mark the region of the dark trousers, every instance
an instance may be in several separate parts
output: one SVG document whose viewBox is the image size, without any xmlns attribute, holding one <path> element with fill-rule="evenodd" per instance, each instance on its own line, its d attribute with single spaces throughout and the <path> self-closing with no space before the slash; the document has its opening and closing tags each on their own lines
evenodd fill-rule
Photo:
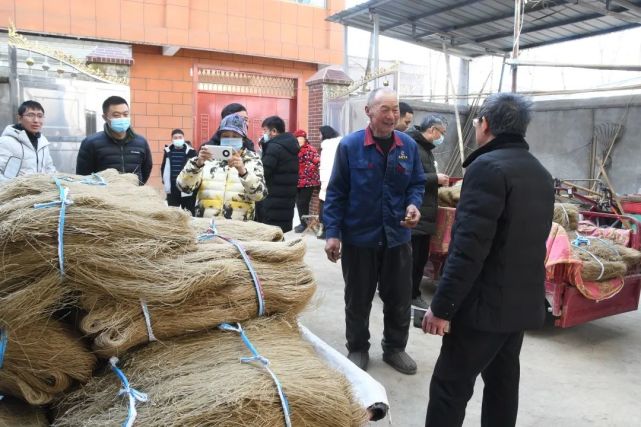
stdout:
<svg viewBox="0 0 641 427">
<path fill-rule="evenodd" d="M 434 370 L 430 386 L 430 394 L 425 427 L 454 427 L 463 425 L 466 406 L 473 393 L 474 385 L 477 377 L 480 373 L 484 382 L 481 423 L 481 427 L 515 427 L 517 417 L 520 370 L 519 357 L 524 335 L 523 331 L 512 333 L 497 333 L 478 331 L 466 326 L 454 323 L 449 334 L 443 337 L 441 351 Z"/>
<path fill-rule="evenodd" d="M 196 197 L 195 195 L 183 197 L 179 191 L 178 193 L 173 193 L 167 194 L 167 202 L 169 206 L 181 207 L 181 208 L 186 210 L 190 212 L 193 216 L 195 213 L 195 203 Z"/>
<path fill-rule="evenodd" d="M 412 299 L 421 296 L 420 286 L 424 273 L 425 266 L 429 257 L 429 253 L 430 235 L 412 235 L 412 259 L 413 263 L 412 268 Z"/>
<path fill-rule="evenodd" d="M 312 197 L 314 192 L 318 187 L 305 187 L 297 189 L 296 202 L 299 218 L 301 224 L 307 223 L 303 220 L 303 216 L 309 215 L 310 205 Z"/>
<path fill-rule="evenodd" d="M 379 293 L 384 305 L 384 328 L 382 344 L 383 351 L 392 353 L 405 350 L 408 338 L 410 319 L 411 287 L 411 245 L 407 243 L 393 248 L 388 248 L 384 245 L 376 248 L 365 248 L 344 244 L 342 248 L 341 264 L 345 283 L 345 306 L 347 351 L 367 351 L 370 345 L 369 320 L 372 302 L 378 284 Z"/>
</svg>

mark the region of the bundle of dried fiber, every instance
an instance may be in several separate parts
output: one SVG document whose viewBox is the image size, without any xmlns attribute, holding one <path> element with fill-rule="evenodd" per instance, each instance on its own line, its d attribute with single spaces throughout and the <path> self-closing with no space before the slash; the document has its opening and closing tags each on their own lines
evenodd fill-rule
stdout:
<svg viewBox="0 0 641 427">
<path fill-rule="evenodd" d="M 38 278 L 26 278 L 24 283 L 16 283 L 0 288 L 0 327 L 7 328 L 19 328 L 24 325 L 31 323 L 38 318 L 47 318 L 64 305 L 73 301 L 68 289 L 60 285 L 60 278 L 56 271 L 46 274 Z"/>
<path fill-rule="evenodd" d="M 252 355 L 236 332 L 215 330 L 211 332 L 186 336 L 166 343 L 154 343 L 128 355 L 121 367 L 133 388 L 149 395 L 149 402 L 137 404 L 136 425 L 195 427 L 215 426 L 238 427 L 243 426 L 272 427 L 284 425 L 283 409 L 273 380 L 260 363 L 240 363 L 240 358 Z M 292 426 L 344 427 L 364 425 L 367 421 L 367 413 L 354 399 L 349 382 L 342 375 L 326 366 L 318 357 L 311 346 L 301 338 L 294 321 L 289 322 L 275 316 L 250 321 L 243 325 L 248 338 L 261 355 L 269 359 L 271 368 L 281 384 L 289 402 Z M 94 377 L 83 389 L 71 393 L 57 404 L 58 414 L 53 425 L 57 427 L 77 426 L 114 426 L 126 419 L 128 399 L 118 395 L 121 386 L 113 372 Z"/>
<path fill-rule="evenodd" d="M 214 327 L 223 322 L 236 322 L 248 320 L 257 316 L 258 308 L 256 290 L 245 267 L 239 264 L 237 267 L 240 271 L 238 279 L 231 280 L 224 286 L 213 286 L 201 289 L 179 305 L 167 305 L 146 301 L 152 332 L 155 338 L 162 340 Z M 88 313 L 81 322 L 80 327 L 83 333 L 94 336 L 94 352 L 101 357 L 108 357 L 121 354 L 134 346 L 150 341 L 146 320 L 140 302 L 117 301 L 107 295 L 93 295 L 83 296 L 81 304 Z M 260 262 L 254 262 L 263 291 L 265 315 L 284 314 L 292 316 L 301 312 L 312 297 L 316 288 L 312 272 L 304 263 L 264 264 Z"/>
<path fill-rule="evenodd" d="M 603 281 L 624 276 L 627 270 L 626 265 L 622 260 L 612 260 L 614 257 L 607 253 L 605 257 L 598 256 L 591 247 L 592 246 L 583 246 L 577 247 L 573 246 L 572 249 L 574 257 L 582 261 L 583 267 L 581 275 L 584 281 Z"/>
<path fill-rule="evenodd" d="M 444 207 L 449 207 L 456 208 L 460 199 L 462 184 L 462 180 L 452 186 L 448 187 L 440 187 L 438 190 L 438 205 Z"/>
<path fill-rule="evenodd" d="M 55 397 L 66 390 L 76 381 L 83 383 L 87 382 L 92 374 L 96 359 L 85 347 L 81 340 L 68 331 L 59 321 L 48 319 L 37 319 L 28 324 L 24 324 L 14 328 L 9 325 L 5 329 L 8 339 L 4 356 L 4 361 L 0 374 L 0 392 L 21 398 L 30 404 L 39 405 L 50 403 Z"/>
<path fill-rule="evenodd" d="M 201 289 L 211 290 L 238 283 L 247 282 L 250 276 L 238 250 L 225 241 L 225 245 L 213 244 L 199 244 L 196 250 L 176 256 L 152 259 L 133 253 L 129 254 L 127 262 L 114 263 L 110 258 L 111 248 L 96 248 L 90 255 L 93 261 L 70 265 L 66 281 L 74 288 L 83 293 L 109 294 L 115 299 L 137 303 L 140 298 L 146 301 L 171 305 L 181 304 Z M 289 267 L 298 264 L 304 255 L 304 243 L 299 240 L 292 243 L 252 242 L 244 245 L 257 266 L 258 275 L 263 281 L 265 277 L 276 277 L 276 280 L 287 281 Z M 274 262 L 284 263 L 275 269 Z"/>
<path fill-rule="evenodd" d="M 0 427 L 48 427 L 49 423 L 42 407 L 29 405 L 17 399 L 8 396 L 3 398 L 0 405 Z"/>
<path fill-rule="evenodd" d="M 557 223 L 564 227 L 568 231 L 573 231 L 577 229 L 579 220 L 579 208 L 577 205 L 568 203 L 555 203 L 554 206 L 553 222 Z"/>
<path fill-rule="evenodd" d="M 220 235 L 242 241 L 271 241 L 276 242 L 284 240 L 284 235 L 282 231 L 279 227 L 273 226 L 252 221 L 242 221 L 222 219 L 216 218 L 215 225 Z M 211 219 L 207 218 L 193 218 L 192 226 L 198 234 L 204 234 L 209 227 Z"/>
<path fill-rule="evenodd" d="M 627 270 L 633 270 L 641 261 L 641 252 L 637 250 L 617 244 L 610 240 L 602 238 L 590 236 L 583 236 L 575 232 L 569 232 L 568 235 L 573 242 L 578 238 L 583 239 L 586 243 L 580 246 L 602 260 L 625 263 Z M 586 253 L 586 257 L 590 257 Z M 595 259 L 591 257 L 592 261 Z"/>
</svg>

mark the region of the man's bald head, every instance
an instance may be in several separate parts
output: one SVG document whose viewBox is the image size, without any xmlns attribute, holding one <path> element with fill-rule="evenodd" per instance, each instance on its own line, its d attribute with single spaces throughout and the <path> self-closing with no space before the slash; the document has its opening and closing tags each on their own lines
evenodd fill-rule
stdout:
<svg viewBox="0 0 641 427">
<path fill-rule="evenodd" d="M 393 90 L 385 87 L 375 89 L 369 93 L 366 106 L 365 111 L 370 120 L 370 127 L 375 137 L 387 137 L 391 135 L 400 117 L 399 105 L 397 93 Z"/>
<path fill-rule="evenodd" d="M 381 87 L 373 90 L 368 94 L 367 103 L 367 107 L 373 107 L 376 103 L 381 101 L 381 99 L 386 98 L 391 98 L 398 99 L 398 95 L 393 89 L 386 87 Z"/>
</svg>

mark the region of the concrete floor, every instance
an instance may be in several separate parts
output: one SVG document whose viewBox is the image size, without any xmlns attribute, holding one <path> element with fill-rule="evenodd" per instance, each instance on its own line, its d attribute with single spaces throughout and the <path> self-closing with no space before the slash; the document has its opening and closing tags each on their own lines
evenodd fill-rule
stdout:
<svg viewBox="0 0 641 427">
<path fill-rule="evenodd" d="M 641 311 L 636 311 L 592 322 L 568 329 L 553 328 L 552 323 L 542 330 L 527 333 L 521 355 L 521 381 L 518 426 L 530 427 L 641 426 Z M 375 296 L 370 321 L 371 343 L 369 373 L 386 387 L 391 407 L 391 418 L 371 424 L 404 427 L 423 426 L 428 394 L 429 380 L 440 349 L 440 338 L 423 334 L 420 329 L 411 328 L 407 352 L 417 360 L 418 372 L 415 376 L 403 376 L 383 362 L 380 344 L 382 333 L 382 302 Z M 313 305 L 302 315 L 302 322 L 313 332 L 345 355 L 344 326 L 343 282 L 340 265 L 331 263 L 324 257 L 324 242 L 307 233 L 303 235 L 308 245 L 306 260 L 314 271 L 319 287 Z M 473 397 L 468 405 L 465 426 L 479 426 L 483 383 L 479 378 Z M 435 290 L 425 280 L 424 295 L 428 301 Z M 286 235 L 288 240 L 301 236 L 291 232 Z"/>
</svg>

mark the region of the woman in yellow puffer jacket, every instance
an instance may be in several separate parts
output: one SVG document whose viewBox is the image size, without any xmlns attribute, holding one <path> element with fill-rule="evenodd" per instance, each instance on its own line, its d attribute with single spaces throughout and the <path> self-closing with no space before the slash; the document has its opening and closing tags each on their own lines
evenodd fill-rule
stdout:
<svg viewBox="0 0 641 427">
<path fill-rule="evenodd" d="M 238 220 L 253 220 L 255 213 L 255 203 L 264 199 L 267 194 L 262 163 L 258 155 L 253 152 L 243 148 L 243 139 L 247 134 L 247 124 L 243 117 L 233 113 L 223 119 L 220 126 L 221 136 L 220 144 L 233 148 L 233 156 L 228 160 L 215 160 L 205 146 L 201 147 L 198 157 L 191 159 L 185 166 L 176 181 L 177 186 L 183 193 L 198 191 L 196 206 L 196 216 L 205 217 L 221 217 Z"/>
</svg>

